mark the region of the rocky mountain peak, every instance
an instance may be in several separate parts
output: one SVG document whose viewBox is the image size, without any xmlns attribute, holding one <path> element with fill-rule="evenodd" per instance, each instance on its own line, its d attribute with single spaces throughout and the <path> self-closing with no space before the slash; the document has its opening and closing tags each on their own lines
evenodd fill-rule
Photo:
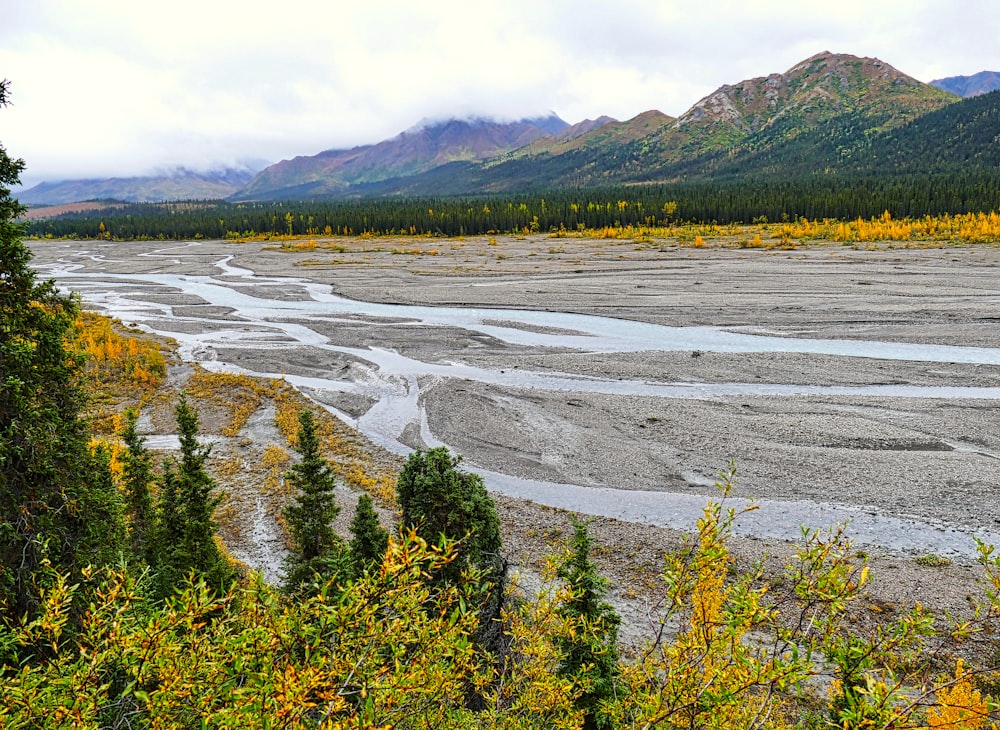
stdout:
<svg viewBox="0 0 1000 730">
<path fill-rule="evenodd" d="M 699 101 L 674 123 L 677 130 L 689 125 L 728 125 L 743 133 L 756 132 L 785 115 L 793 113 L 813 122 L 841 113 L 880 104 L 890 104 L 892 96 L 902 91 L 927 86 L 878 59 L 824 51 L 799 62 L 786 71 L 723 86 Z"/>
</svg>

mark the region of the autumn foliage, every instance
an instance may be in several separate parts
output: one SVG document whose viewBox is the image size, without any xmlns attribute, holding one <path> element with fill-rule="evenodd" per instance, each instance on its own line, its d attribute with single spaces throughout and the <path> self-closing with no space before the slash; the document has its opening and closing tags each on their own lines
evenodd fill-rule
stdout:
<svg viewBox="0 0 1000 730">
<path fill-rule="evenodd" d="M 5 728 L 66 727 L 581 728 L 587 716 L 579 701 L 594 685 L 589 665 L 569 674 L 562 671 L 568 646 L 600 641 L 599 627 L 583 613 L 561 609 L 581 595 L 573 588 L 520 598 L 506 609 L 502 620 L 509 641 L 498 662 L 484 656 L 473 640 L 480 616 L 470 600 L 481 590 L 479 574 L 467 571 L 460 582 L 433 579 L 456 559 L 456 541 L 431 546 L 411 530 L 391 539 L 379 569 L 292 601 L 257 579 L 219 595 L 200 582 L 186 583 L 166 607 L 151 598 L 145 579 L 115 568 L 87 571 L 84 585 L 50 574 L 40 614 L 22 624 L 0 628 L 0 642 L 8 646 L 46 646 L 48 659 L 4 665 L 0 722 Z M 788 569 L 789 583 L 774 593 L 754 575 L 730 576 L 726 540 L 735 515 L 718 504 L 708 506 L 690 546 L 666 557 L 661 627 L 638 657 L 620 660 L 613 691 L 601 693 L 600 712 L 608 727 L 639 728 L 994 728 L 996 701 L 976 685 L 978 673 L 959 661 L 945 676 L 922 675 L 898 662 L 907 642 L 905 628 L 891 626 L 871 637 L 852 636 L 868 664 L 853 675 L 835 648 L 850 631 L 841 621 L 868 581 L 863 561 L 839 535 L 810 534 Z M 827 709 L 803 714 L 804 683 L 834 674 Z M 81 621 L 73 628 L 70 609 L 81 590 L 92 597 Z M 852 704 L 835 702 L 846 680 L 857 690 Z M 468 687 L 478 687 L 485 702 L 475 710 L 467 706 Z M 997 575 L 996 561 L 986 563 L 989 576 Z"/>
<path fill-rule="evenodd" d="M 466 559 L 475 542 L 458 530 L 438 541 L 419 535 L 428 518 L 416 518 L 371 554 L 382 556 L 290 598 L 253 575 L 225 591 L 194 571 L 165 590 L 155 560 L 80 568 L 72 575 L 47 562 L 36 568 L 37 609 L 0 625 L 0 726 L 16 728 L 55 727 L 164 728 L 183 727 L 464 728 L 713 728 L 724 730 L 803 728 L 999 728 L 993 663 L 958 659 L 944 648 L 988 642 L 1000 626 L 1000 557 L 990 546 L 980 548 L 985 590 L 974 620 L 941 628 L 918 606 L 866 632 L 850 622 L 851 609 L 863 600 L 870 577 L 864 556 L 852 548 L 841 531 L 803 533 L 802 545 L 778 580 L 758 570 L 737 572 L 726 545 L 739 514 L 725 507 L 735 473 L 727 471 L 720 481 L 720 501 L 708 505 L 689 543 L 665 556 L 652 633 L 637 651 L 619 653 L 613 644 L 618 617 L 602 597 L 606 581 L 598 576 L 583 523 L 539 591 L 528 595 L 511 582 L 500 610 L 490 616 L 501 639 L 484 648 L 482 600 L 494 578 L 482 563 Z M 281 381 L 261 382 L 244 376 L 199 374 L 189 384 L 204 398 L 221 387 L 233 421 L 225 426 L 233 435 L 266 398 L 277 398 L 277 425 L 291 447 L 301 448 L 301 429 L 291 430 L 296 401 Z M 314 431 L 339 478 L 369 465 L 361 444 L 318 411 Z M 124 489 L 134 439 L 94 441 L 93 449 L 109 460 L 108 472 Z M 99 336 L 84 348 L 91 358 L 125 362 L 143 351 Z M 272 444 L 263 457 L 281 472 L 289 461 L 286 451 Z M 130 536 L 136 533 L 133 499 L 125 499 Z M 402 482 L 410 490 L 420 454 Z M 95 321 L 86 326 L 90 332 L 112 331 Z M 114 377 L 129 377 L 130 367 L 118 365 Z M 453 468 L 457 462 L 442 450 L 442 464 Z M 83 369 L 100 377 L 93 362 Z"/>
<path fill-rule="evenodd" d="M 159 346 L 149 338 L 125 332 L 123 328 L 108 318 L 92 312 L 80 311 L 75 322 L 75 332 L 73 346 L 86 356 L 88 375 L 91 380 L 100 383 L 123 383 L 143 387 L 158 385 L 166 375 L 166 360 Z"/>
</svg>

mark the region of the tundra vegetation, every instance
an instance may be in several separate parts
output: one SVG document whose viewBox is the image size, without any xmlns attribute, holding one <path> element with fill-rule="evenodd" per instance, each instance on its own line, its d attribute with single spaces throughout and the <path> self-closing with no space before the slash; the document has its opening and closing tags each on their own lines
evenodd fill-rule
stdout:
<svg viewBox="0 0 1000 730">
<path fill-rule="evenodd" d="M 192 377 L 173 409 L 181 444 L 178 458 L 156 465 L 137 428 L 142 409 L 151 407 L 167 361 L 156 344 L 93 315 L 80 316 L 76 301 L 35 278 L 16 218 L 21 210 L 8 191 L 23 165 L 0 148 L 0 595 L 0 725 L 12 728 L 322 727 L 331 728 L 998 728 L 996 631 L 1000 620 L 1000 554 L 981 546 L 983 592 L 971 621 L 948 624 L 914 606 L 868 631 L 848 620 L 870 580 L 865 558 L 839 532 L 804 532 L 801 546 L 777 580 L 759 571 L 735 572 L 727 545 L 737 513 L 725 505 L 734 474 L 727 472 L 686 545 L 664 557 L 655 631 L 636 653 L 618 650 L 618 617 L 606 600 L 607 582 L 598 573 L 586 524 L 577 522 L 565 549 L 552 556 L 542 589 L 528 595 L 506 571 L 496 511 L 480 480 L 444 448 L 411 454 L 395 479 L 388 479 L 309 412 L 290 408 L 287 391 L 277 384 L 230 377 L 233 419 L 246 419 L 265 396 L 278 402 L 276 421 L 299 455 L 281 480 L 295 498 L 284 516 L 292 551 L 284 591 L 239 568 L 217 536 L 219 499 L 189 394 L 210 382 Z M 338 478 L 399 509 L 398 524 L 384 532 L 369 497 L 359 500 L 349 542 L 334 535 L 328 523 L 338 509 L 329 485 Z M 115 412 L 111 395 L 124 393 L 140 411 Z M 100 398 L 87 422 L 85 393 L 91 388 Z"/>
</svg>

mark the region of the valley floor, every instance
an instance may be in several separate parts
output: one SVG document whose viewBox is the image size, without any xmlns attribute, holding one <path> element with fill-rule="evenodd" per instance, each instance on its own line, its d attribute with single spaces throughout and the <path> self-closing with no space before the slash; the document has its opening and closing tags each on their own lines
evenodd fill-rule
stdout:
<svg viewBox="0 0 1000 730">
<path fill-rule="evenodd" d="M 521 388 L 471 379 L 423 377 L 418 397 L 425 422 L 402 423 L 395 436 L 410 449 L 428 445 L 429 434 L 464 456 L 467 466 L 529 480 L 618 490 L 616 500 L 628 503 L 630 491 L 710 498 L 716 474 L 734 461 L 740 477 L 734 496 L 764 500 L 778 523 L 784 508 L 817 529 L 830 526 L 822 509 L 830 504 L 859 523 L 858 545 L 871 556 L 875 582 L 857 620 L 878 619 L 916 601 L 941 613 L 967 614 L 979 572 L 971 557 L 971 535 L 1000 535 L 1000 409 L 983 391 L 1000 387 L 998 319 L 1000 248 L 873 246 L 868 250 L 823 242 L 789 250 L 747 250 L 716 240 L 697 248 L 674 241 L 620 241 L 531 236 L 457 239 L 336 239 L 310 246 L 291 243 L 33 242 L 36 267 L 71 288 L 103 275 L 211 277 L 252 296 L 278 297 L 273 284 L 257 286 L 249 276 L 302 278 L 348 300 L 397 304 L 569 312 L 658 325 L 811 340 L 881 342 L 954 347 L 982 353 L 969 358 L 880 356 L 689 348 L 608 352 L 517 344 L 464 329 L 362 315 L 319 324 L 314 329 L 341 348 L 382 348 L 426 364 L 456 362 L 496 374 L 518 370 L 608 381 L 683 384 L 696 392 L 684 397 Z M 225 418 L 205 418 L 203 434 L 223 440 L 215 453 L 230 466 L 220 480 L 236 501 L 229 513 L 238 517 L 228 536 L 233 554 L 274 577 L 281 548 L 280 526 L 273 519 L 282 496 L 262 493 L 252 469 L 263 463 L 265 444 L 280 442 L 264 403 L 238 434 L 220 437 Z M 634 644 L 656 623 L 657 575 L 664 551 L 674 548 L 688 530 L 601 515 L 595 517 L 596 558 L 613 584 L 613 597 L 629 626 L 624 639 Z M 207 337 L 201 350 L 181 348 L 186 358 L 305 378 L 329 374 L 354 383 L 368 376 L 356 357 L 289 343 L 288 351 L 224 345 Z M 508 494 L 496 494 L 512 562 L 535 577 L 542 558 L 571 534 L 566 511 Z M 246 313 L 177 290 L 145 298 L 171 310 L 172 324 L 157 319 L 160 334 L 191 335 L 207 317 L 237 328 Z M 740 532 L 731 542 L 739 570 L 763 559 L 776 576 L 792 547 L 765 525 Z M 302 389 L 358 427 L 374 403 L 356 391 L 313 388 Z M 85 287 L 83 300 L 149 329 L 142 311 L 106 296 L 90 299 Z M 879 518 L 916 526 L 909 541 L 880 541 Z M 167 418 L 149 419 L 149 433 L 170 433 Z M 398 457 L 368 442 L 388 469 Z M 793 386 L 788 395 L 752 386 Z M 740 385 L 729 396 L 709 386 Z M 862 390 L 807 392 L 811 386 Z M 190 374 L 174 371 L 177 386 Z M 983 392 L 954 393 L 956 385 Z M 903 386 L 902 394 L 877 388 Z M 150 282 L 128 285 L 137 292 Z M 282 296 L 302 296 L 291 287 Z"/>
</svg>

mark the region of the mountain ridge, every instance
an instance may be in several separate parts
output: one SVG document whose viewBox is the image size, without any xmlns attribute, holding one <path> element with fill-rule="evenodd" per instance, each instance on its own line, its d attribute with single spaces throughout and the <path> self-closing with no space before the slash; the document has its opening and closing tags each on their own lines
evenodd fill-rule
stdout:
<svg viewBox="0 0 1000 730">
<path fill-rule="evenodd" d="M 241 189 L 250 182 L 262 165 L 252 167 L 228 168 L 204 172 L 180 168 L 157 175 L 66 180 L 40 183 L 17 193 L 17 197 L 22 204 L 30 206 L 43 206 L 60 205 L 98 199 L 108 199 L 129 202 L 159 202 L 184 199 L 216 199 L 228 197 Z"/>
<path fill-rule="evenodd" d="M 931 81 L 930 85 L 959 95 L 966 98 L 991 92 L 1000 89 L 1000 72 L 990 71 L 984 71 L 968 76 L 955 76 Z"/>
<path fill-rule="evenodd" d="M 921 82 L 879 59 L 823 51 L 792 65 L 788 70 L 722 85 L 675 118 L 653 108 L 623 122 L 604 116 L 570 125 L 554 114 L 508 122 L 482 118 L 423 120 L 390 139 L 349 149 L 332 149 L 275 163 L 261 170 L 241 188 L 226 195 L 230 201 L 274 200 L 493 193 L 553 187 L 575 187 L 632 182 L 666 182 L 700 179 L 717 174 L 772 174 L 784 164 L 789 171 L 835 166 L 864 150 L 871 140 L 961 100 L 955 93 Z"/>
<path fill-rule="evenodd" d="M 357 147 L 350 150 L 328 150 L 312 156 L 304 156 L 277 163 L 260 172 L 244 189 L 234 196 L 233 200 L 252 200 L 292 187 L 311 185 L 317 194 L 342 192 L 354 185 L 377 182 L 396 177 L 407 177 L 456 161 L 482 161 L 567 129 L 570 125 L 553 114 L 546 117 L 538 117 L 503 123 L 480 118 L 444 120 L 418 126 L 376 144 Z"/>
<path fill-rule="evenodd" d="M 720 86 L 675 119 L 654 109 L 622 122 L 608 120 L 578 134 L 542 136 L 529 143 L 485 160 L 453 157 L 444 165 L 392 178 L 356 180 L 336 190 L 323 184 L 301 187 L 310 180 L 297 180 L 292 190 L 272 187 L 268 193 L 287 199 L 293 194 L 327 194 L 349 197 L 376 195 L 422 195 L 514 191 L 526 188 L 599 185 L 621 181 L 673 180 L 696 160 L 740 152 L 748 146 L 755 148 L 780 146 L 838 116 L 855 115 L 866 134 L 880 133 L 959 100 L 958 96 L 923 83 L 878 59 L 823 51 L 795 64 L 788 70 Z M 233 199 L 253 197 L 245 190 Z"/>
</svg>

